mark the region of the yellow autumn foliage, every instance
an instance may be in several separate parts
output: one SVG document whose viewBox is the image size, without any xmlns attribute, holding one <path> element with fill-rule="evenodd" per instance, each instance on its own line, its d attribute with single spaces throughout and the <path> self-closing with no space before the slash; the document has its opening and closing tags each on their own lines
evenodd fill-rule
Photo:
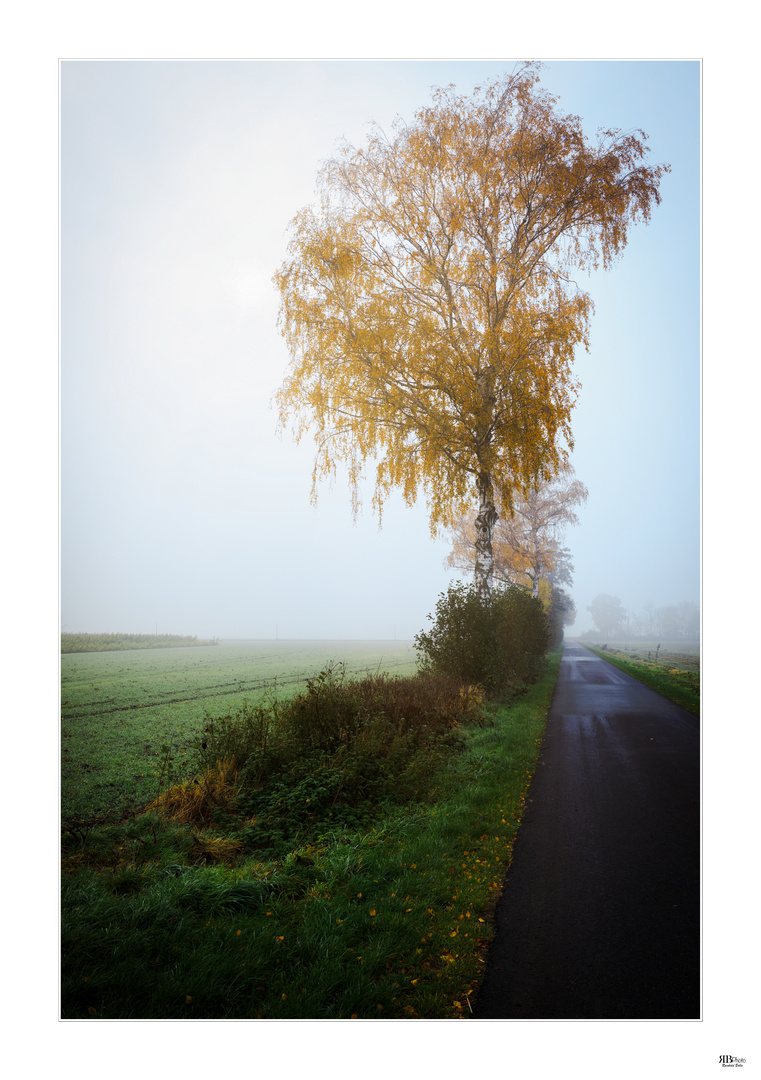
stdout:
<svg viewBox="0 0 761 1080">
<path fill-rule="evenodd" d="M 293 360 L 277 398 L 281 425 L 292 426 L 297 439 L 311 429 L 317 444 L 312 490 L 342 462 L 347 465 L 355 513 L 365 460 L 376 460 L 374 506 L 379 515 L 392 488 L 400 489 L 408 505 L 424 492 L 434 533 L 471 507 L 477 484 L 483 502 L 493 488 L 509 513 L 515 495 L 562 470 L 573 442 L 570 421 L 579 386 L 572 369 L 575 348 L 587 347 L 591 297 L 577 285 L 578 271 L 610 266 L 625 248 L 630 224 L 649 218 L 665 166 L 646 167 L 647 142 L 643 132 L 602 131 L 594 143 L 586 138 L 579 118 L 560 113 L 556 99 L 539 86 L 538 65 L 528 65 L 464 97 L 451 86 L 435 91 L 432 104 L 419 110 L 409 125 L 398 120 L 388 136 L 375 124 L 364 147 L 344 146 L 319 172 L 318 203 L 301 211 L 292 222 L 288 256 L 274 278 L 281 296 L 280 326 Z"/>
</svg>

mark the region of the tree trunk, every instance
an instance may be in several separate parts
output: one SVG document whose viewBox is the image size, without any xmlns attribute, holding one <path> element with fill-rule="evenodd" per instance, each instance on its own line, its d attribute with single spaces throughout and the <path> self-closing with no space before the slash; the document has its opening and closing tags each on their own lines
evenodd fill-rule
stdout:
<svg viewBox="0 0 761 1080">
<path fill-rule="evenodd" d="M 493 551 L 493 537 L 494 527 L 498 517 L 493 500 L 493 490 L 489 472 L 480 472 L 477 483 L 479 501 L 479 511 L 475 521 L 476 531 L 474 583 L 478 595 L 484 599 L 491 599 L 494 566 Z"/>
</svg>

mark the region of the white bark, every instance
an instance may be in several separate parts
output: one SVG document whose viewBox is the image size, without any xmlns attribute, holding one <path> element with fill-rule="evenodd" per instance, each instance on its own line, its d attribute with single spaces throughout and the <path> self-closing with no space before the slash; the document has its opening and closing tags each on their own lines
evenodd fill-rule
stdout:
<svg viewBox="0 0 761 1080">
<path fill-rule="evenodd" d="M 493 490 L 488 472 L 482 472 L 478 478 L 479 511 L 475 521 L 476 533 L 474 582 L 478 595 L 484 599 L 491 599 L 494 566 L 493 549 L 493 534 L 498 515 L 493 502 Z"/>
</svg>

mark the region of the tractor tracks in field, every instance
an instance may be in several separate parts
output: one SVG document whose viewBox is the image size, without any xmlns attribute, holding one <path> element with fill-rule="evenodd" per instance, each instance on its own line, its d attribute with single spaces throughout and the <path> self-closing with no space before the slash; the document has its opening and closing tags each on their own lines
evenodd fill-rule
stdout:
<svg viewBox="0 0 761 1080">
<path fill-rule="evenodd" d="M 76 705 L 67 709 L 67 702 L 62 702 L 61 720 L 69 721 L 122 713 L 138 712 L 143 710 L 196 701 L 202 702 L 212 698 L 238 696 L 249 693 L 260 693 L 282 687 L 303 684 L 316 677 L 319 672 L 309 672 L 287 677 L 275 677 L 271 679 L 262 679 L 243 684 L 239 682 L 217 684 L 194 693 L 160 697 L 156 700 L 152 700 L 131 704 L 117 703 L 112 699 Z M 346 674 L 350 676 L 367 675 L 378 669 L 374 667 L 363 667 L 350 670 L 347 665 Z M 384 666 L 390 668 L 403 666 L 404 662 L 400 661 L 395 664 Z"/>
<path fill-rule="evenodd" d="M 311 676 L 299 676 L 287 679 L 265 680 L 249 684 L 223 684 L 206 689 L 202 692 L 186 695 L 161 697 L 157 700 L 152 700 L 131 704 L 114 704 L 112 699 L 101 702 L 95 702 L 82 706 L 75 707 L 78 711 L 66 711 L 65 704 L 62 709 L 62 719 L 71 720 L 82 719 L 123 712 L 130 712 L 196 701 L 203 701 L 210 698 L 223 697 L 263 691 L 278 686 L 285 686 L 307 681 Z"/>
</svg>

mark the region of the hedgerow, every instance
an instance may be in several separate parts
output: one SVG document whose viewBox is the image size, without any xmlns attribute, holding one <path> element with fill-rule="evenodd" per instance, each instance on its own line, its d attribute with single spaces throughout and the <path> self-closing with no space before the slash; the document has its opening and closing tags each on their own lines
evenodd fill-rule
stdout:
<svg viewBox="0 0 761 1080">
<path fill-rule="evenodd" d="M 474 586 L 455 581 L 438 599 L 435 616 L 428 615 L 434 626 L 428 631 L 415 636 L 415 646 L 419 655 L 421 672 L 433 675 L 445 674 L 462 682 L 480 685 L 489 697 L 507 696 L 519 692 L 536 681 L 543 669 L 545 657 L 550 644 L 550 629 L 541 602 L 516 586 L 497 586 L 489 599 L 480 596 Z"/>
</svg>

